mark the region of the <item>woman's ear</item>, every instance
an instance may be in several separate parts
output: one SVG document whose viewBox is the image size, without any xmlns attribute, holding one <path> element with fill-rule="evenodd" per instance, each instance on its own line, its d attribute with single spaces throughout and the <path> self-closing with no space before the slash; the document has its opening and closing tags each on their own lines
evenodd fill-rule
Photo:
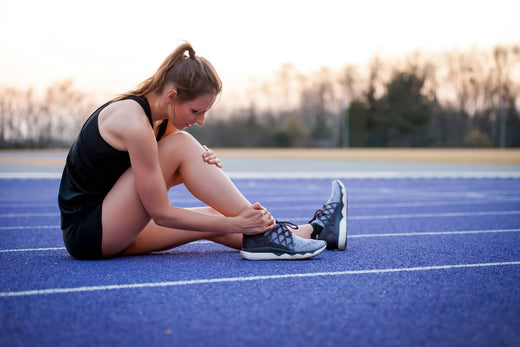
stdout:
<svg viewBox="0 0 520 347">
<path fill-rule="evenodd" d="M 165 92 L 165 96 L 168 102 L 173 102 L 178 94 L 176 89 L 172 86 L 169 87 L 168 86 Z"/>
</svg>

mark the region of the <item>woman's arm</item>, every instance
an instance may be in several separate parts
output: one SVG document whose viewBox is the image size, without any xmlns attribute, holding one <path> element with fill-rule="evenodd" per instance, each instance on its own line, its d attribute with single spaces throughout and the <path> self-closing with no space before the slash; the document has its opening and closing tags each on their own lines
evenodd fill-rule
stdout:
<svg viewBox="0 0 520 347">
<path fill-rule="evenodd" d="M 114 119 L 118 118 L 125 121 L 110 122 L 119 125 L 108 130 L 117 138 L 121 139 L 122 145 L 129 154 L 137 191 L 144 208 L 157 225 L 188 230 L 219 232 L 229 232 L 249 234 L 257 234 L 268 230 L 273 227 L 269 221 L 271 217 L 259 203 L 245 208 L 237 217 L 211 216 L 172 206 L 167 195 L 168 189 L 165 182 L 158 157 L 158 149 L 154 134 L 143 111 L 138 106 L 128 103 L 118 108 L 111 116 Z M 125 113 L 121 116 L 115 113 Z"/>
</svg>

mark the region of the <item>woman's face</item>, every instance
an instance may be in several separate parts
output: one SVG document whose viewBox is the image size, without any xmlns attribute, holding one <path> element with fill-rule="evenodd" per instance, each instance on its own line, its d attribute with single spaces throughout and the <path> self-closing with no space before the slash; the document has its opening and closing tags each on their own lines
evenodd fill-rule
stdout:
<svg viewBox="0 0 520 347">
<path fill-rule="evenodd" d="M 171 107 L 170 121 L 178 130 L 182 130 L 192 125 L 197 124 L 201 126 L 204 124 L 206 111 L 207 113 L 214 104 L 216 100 L 216 95 L 212 94 L 204 94 L 190 101 L 180 103 L 172 102 Z"/>
</svg>

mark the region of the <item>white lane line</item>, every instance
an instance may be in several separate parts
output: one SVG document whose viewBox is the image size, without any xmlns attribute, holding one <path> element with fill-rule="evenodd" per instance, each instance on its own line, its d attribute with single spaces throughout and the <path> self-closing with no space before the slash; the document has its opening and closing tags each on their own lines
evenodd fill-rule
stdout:
<svg viewBox="0 0 520 347">
<path fill-rule="evenodd" d="M 0 179 L 58 179 L 63 175 L 57 172 L 4 172 L 0 173 Z"/>
<path fill-rule="evenodd" d="M 35 290 L 3 292 L 0 292 L 0 297 L 9 297 L 28 296 L 85 292 L 112 290 L 163 287 L 168 287 L 190 285 L 253 281 L 295 278 L 305 278 L 335 276 L 348 275 L 375 274 L 379 274 L 403 272 L 413 272 L 426 271 L 445 270 L 467 268 L 476 268 L 500 266 L 509 266 L 520 265 L 520 261 L 513 261 L 511 262 L 481 263 L 471 264 L 461 264 L 434 266 L 399 268 L 376 269 L 366 270 L 357 270 L 330 272 L 302 273 L 298 274 L 267 275 L 240 277 L 230 277 L 207 279 L 172 281 L 143 283 L 90 286 L 63 288 L 55 288 Z"/>
<path fill-rule="evenodd" d="M 390 237 L 413 236 L 429 236 L 452 235 L 479 234 L 496 233 L 520 232 L 520 229 L 498 229 L 494 230 L 478 230 L 456 231 L 449 231 L 427 232 L 421 232 L 399 233 L 391 233 L 369 234 L 361 234 L 349 235 L 348 238 L 358 238 L 381 237 Z"/>
<path fill-rule="evenodd" d="M 0 230 L 15 230 L 34 229 L 60 229 L 60 226 L 58 225 L 46 225 L 44 226 L 4 226 L 0 227 Z"/>
<path fill-rule="evenodd" d="M 482 216 L 505 215 L 516 215 L 520 214 L 520 211 L 516 210 L 517 211 L 491 211 L 469 212 L 458 212 L 436 213 L 429 213 L 407 214 L 400 214 L 378 215 L 374 215 L 354 216 L 348 218 L 350 219 L 362 220 L 371 219 L 387 219 L 410 218 L 420 218 L 451 217 L 474 216 Z"/>
<path fill-rule="evenodd" d="M 399 202 L 369 203 L 349 203 L 349 209 L 381 208 L 389 209 L 393 208 L 412 207 L 452 206 L 484 205 L 503 204 L 511 204 L 520 202 L 519 198 L 514 200 L 497 200 L 475 201 L 443 201 L 431 202 L 433 201 L 425 202 Z M 316 203 L 308 204 L 310 203 L 301 204 L 294 206 L 294 200 L 292 200 L 290 205 L 276 206 L 271 207 L 264 204 L 269 210 L 276 211 L 301 211 L 307 209 L 311 210 L 316 209 L 317 205 Z M 256 200 L 264 202 L 261 198 Z"/>
<path fill-rule="evenodd" d="M 60 213 L 54 212 L 50 213 L 14 213 L 0 214 L 0 217 L 4 218 L 23 217 L 31 217 L 54 216 L 60 216 Z"/>
<path fill-rule="evenodd" d="M 66 248 L 64 247 L 49 247 L 45 248 L 29 248 L 7 249 L 0 249 L 0 253 L 20 252 L 24 252 L 45 251 L 58 251 L 66 250 Z M 211 241 L 205 240 L 201 240 L 197 241 L 194 241 L 190 243 L 181 246 L 185 246 L 191 244 L 218 244 L 216 243 Z M 159 252 L 155 252 L 157 253 L 168 252 L 166 251 L 161 251 Z"/>
<path fill-rule="evenodd" d="M 9 199 L 10 202 L 3 202 L 1 198 L 0 201 L 0 208 L 36 208 L 57 207 L 57 203 L 54 201 L 46 203 L 21 203 L 15 200 Z"/>
<path fill-rule="evenodd" d="M 395 202 L 387 203 L 362 203 L 349 205 L 349 208 L 353 207 L 356 208 L 370 208 L 374 207 L 389 208 L 412 207 L 420 207 L 443 206 L 450 206 L 473 205 L 484 205 L 501 204 L 516 203 L 520 201 L 520 199 L 514 199 L 509 200 L 495 199 L 490 199 L 479 201 L 453 201 L 421 202 Z"/>
<path fill-rule="evenodd" d="M 45 248 L 28 248 L 6 249 L 0 249 L 0 253 L 20 252 L 24 252 L 45 251 L 58 251 L 66 250 L 66 248 L 64 247 L 49 247 Z M 214 242 L 206 240 L 197 240 L 199 241 L 194 241 L 187 244 L 181 245 L 184 246 L 192 244 L 218 244 Z M 166 252 L 167 251 L 162 251 L 160 252 L 155 252 L 158 253 Z"/>
<path fill-rule="evenodd" d="M 17 252 L 22 252 L 41 251 L 47 251 L 64 250 L 67 248 L 63 247 L 50 247 L 48 248 L 35 248 L 15 249 L 6 249 L 0 250 L 0 253 Z"/>
<path fill-rule="evenodd" d="M 374 215 L 348 216 L 348 220 L 367 220 L 390 219 L 413 218 L 425 218 L 448 217 L 478 216 L 488 216 L 511 215 L 519 215 L 520 211 L 484 211 L 480 212 L 459 212 L 437 213 L 402 214 Z M 296 223 L 306 223 L 308 220 L 308 218 L 300 217 L 302 218 L 277 218 L 280 220 L 289 220 Z"/>
</svg>

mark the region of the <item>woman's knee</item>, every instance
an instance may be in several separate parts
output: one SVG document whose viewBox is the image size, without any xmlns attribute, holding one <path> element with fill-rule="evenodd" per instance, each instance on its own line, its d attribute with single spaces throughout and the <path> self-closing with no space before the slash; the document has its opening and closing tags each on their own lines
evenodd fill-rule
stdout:
<svg viewBox="0 0 520 347">
<path fill-rule="evenodd" d="M 192 160 L 200 155 L 201 156 L 204 149 L 198 141 L 190 134 L 183 131 L 178 131 L 162 139 L 159 143 L 159 159 L 166 182 L 169 186 L 173 186 L 182 183 L 182 178 L 179 177 L 180 167 L 188 160 Z"/>
<path fill-rule="evenodd" d="M 181 154 L 187 150 L 203 151 L 202 145 L 190 134 L 184 131 L 178 131 L 167 136 L 159 142 L 159 150 L 173 151 L 177 152 Z"/>
</svg>

